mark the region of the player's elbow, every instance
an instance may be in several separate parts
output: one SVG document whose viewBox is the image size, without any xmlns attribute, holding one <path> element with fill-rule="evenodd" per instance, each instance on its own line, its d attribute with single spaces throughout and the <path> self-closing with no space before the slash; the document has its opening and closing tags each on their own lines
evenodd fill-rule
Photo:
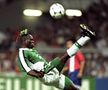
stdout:
<svg viewBox="0 0 108 90">
<path fill-rule="evenodd" d="M 30 70 L 28 73 L 27 71 L 27 75 L 31 75 L 31 74 Z"/>
<path fill-rule="evenodd" d="M 28 72 L 27 71 L 27 75 L 33 76 L 34 75 L 34 71 L 32 70 Z"/>
</svg>

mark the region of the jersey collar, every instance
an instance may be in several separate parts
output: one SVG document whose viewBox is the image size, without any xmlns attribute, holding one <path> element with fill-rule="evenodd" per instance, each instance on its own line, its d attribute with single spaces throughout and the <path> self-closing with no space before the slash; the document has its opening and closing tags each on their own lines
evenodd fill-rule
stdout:
<svg viewBox="0 0 108 90">
<path fill-rule="evenodd" d="M 18 50 L 31 50 L 28 48 L 21 48 Z"/>
</svg>

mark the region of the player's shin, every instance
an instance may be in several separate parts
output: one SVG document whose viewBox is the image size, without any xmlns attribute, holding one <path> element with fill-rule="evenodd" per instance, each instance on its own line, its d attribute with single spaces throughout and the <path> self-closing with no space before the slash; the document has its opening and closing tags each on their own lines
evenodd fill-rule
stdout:
<svg viewBox="0 0 108 90">
<path fill-rule="evenodd" d="M 82 37 L 84 36 L 82 36 L 76 43 L 72 45 L 72 47 L 67 50 L 67 52 L 70 57 L 76 54 L 77 51 L 86 43 L 88 43 L 86 42 L 90 40 L 91 39 L 87 36 Z"/>
</svg>

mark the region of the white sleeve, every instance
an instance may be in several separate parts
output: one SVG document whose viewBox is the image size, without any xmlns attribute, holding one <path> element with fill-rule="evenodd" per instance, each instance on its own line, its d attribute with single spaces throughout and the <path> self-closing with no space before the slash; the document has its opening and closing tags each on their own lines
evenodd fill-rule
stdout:
<svg viewBox="0 0 108 90">
<path fill-rule="evenodd" d="M 23 68 L 24 68 L 26 72 L 32 71 L 30 70 L 32 69 L 28 66 L 26 60 L 25 62 L 24 53 L 23 54 L 24 50 L 20 50 L 19 53 L 19 59 Z"/>
<path fill-rule="evenodd" d="M 44 71 L 44 62 L 38 62 L 36 63 L 31 66 L 31 69 L 38 71 Z"/>
</svg>

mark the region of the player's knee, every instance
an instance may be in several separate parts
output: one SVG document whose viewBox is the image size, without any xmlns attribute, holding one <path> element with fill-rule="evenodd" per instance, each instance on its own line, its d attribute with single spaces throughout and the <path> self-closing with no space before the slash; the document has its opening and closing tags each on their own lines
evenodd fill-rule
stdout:
<svg viewBox="0 0 108 90">
<path fill-rule="evenodd" d="M 44 81 L 44 84 L 49 85 L 58 81 L 55 79 L 48 79 Z"/>
</svg>

